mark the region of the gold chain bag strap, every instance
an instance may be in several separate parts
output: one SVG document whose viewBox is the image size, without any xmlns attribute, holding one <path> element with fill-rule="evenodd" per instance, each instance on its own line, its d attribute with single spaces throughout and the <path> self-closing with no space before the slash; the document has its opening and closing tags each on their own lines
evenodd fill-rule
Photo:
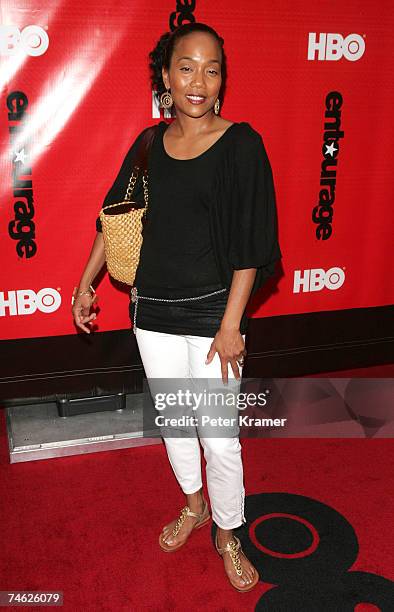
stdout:
<svg viewBox="0 0 394 612">
<path fill-rule="evenodd" d="M 108 273 L 116 280 L 132 286 L 134 281 L 139 262 L 142 243 L 143 218 L 147 211 L 148 207 L 148 154 L 156 130 L 155 126 L 147 129 L 144 133 L 136 165 L 134 167 L 126 191 L 124 201 L 105 206 L 100 210 L 99 217 L 101 222 L 104 244 L 106 262 Z M 131 199 L 140 168 L 144 171 L 142 176 L 145 206 L 141 208 L 130 207 L 131 204 L 136 204 Z"/>
</svg>

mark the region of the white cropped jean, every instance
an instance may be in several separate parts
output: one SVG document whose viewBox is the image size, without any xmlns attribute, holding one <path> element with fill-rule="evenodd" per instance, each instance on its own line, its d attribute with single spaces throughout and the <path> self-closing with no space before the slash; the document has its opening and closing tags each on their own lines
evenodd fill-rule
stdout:
<svg viewBox="0 0 394 612">
<path fill-rule="evenodd" d="M 188 438 L 163 437 L 171 467 L 184 494 L 194 493 L 202 487 L 201 459 L 199 439 L 203 448 L 206 465 L 206 474 L 208 491 L 213 519 L 217 526 L 224 529 L 237 528 L 246 522 L 244 514 L 244 504 L 245 492 L 243 479 L 242 448 L 238 437 L 201 437 L 197 436 Z M 190 335 L 172 334 L 141 329 L 136 327 L 136 339 L 147 379 L 154 378 L 212 378 L 221 379 L 221 362 L 217 352 L 209 364 L 205 364 L 208 352 L 214 338 Z M 239 387 L 241 382 L 236 380 L 230 364 L 228 364 L 228 379 L 233 388 Z M 242 366 L 238 368 L 242 375 Z M 245 334 L 241 335 L 245 341 Z"/>
</svg>

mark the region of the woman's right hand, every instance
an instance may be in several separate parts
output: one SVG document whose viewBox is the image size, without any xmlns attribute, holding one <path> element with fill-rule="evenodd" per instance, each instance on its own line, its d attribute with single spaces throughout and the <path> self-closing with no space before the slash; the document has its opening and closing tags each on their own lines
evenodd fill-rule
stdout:
<svg viewBox="0 0 394 612">
<path fill-rule="evenodd" d="M 72 307 L 72 312 L 76 326 L 83 330 L 85 332 L 89 334 L 91 332 L 90 328 L 86 326 L 86 324 L 96 319 L 96 313 L 94 312 L 90 314 L 90 310 L 92 306 L 98 299 L 95 293 L 93 297 L 87 294 L 81 296 L 77 296 L 78 288 L 74 286 L 73 295 L 74 301 Z"/>
</svg>

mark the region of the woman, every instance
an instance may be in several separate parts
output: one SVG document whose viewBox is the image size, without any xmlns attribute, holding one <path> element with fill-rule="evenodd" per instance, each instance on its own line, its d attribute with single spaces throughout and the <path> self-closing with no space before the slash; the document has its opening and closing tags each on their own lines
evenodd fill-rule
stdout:
<svg viewBox="0 0 394 612">
<path fill-rule="evenodd" d="M 261 137 L 248 123 L 229 121 L 219 116 L 226 71 L 223 39 L 209 26 L 199 23 L 185 24 L 173 32 L 164 34 L 151 54 L 152 85 L 163 107 L 169 108 L 176 119 L 169 124 L 162 120 L 157 126 L 149 156 L 149 204 L 135 283 L 136 293 L 130 303 L 130 314 L 134 321 L 134 331 L 147 378 L 216 378 L 227 384 L 239 382 L 245 354 L 246 306 L 249 299 L 274 272 L 275 263 L 281 256 L 277 235 L 277 217 L 271 168 Z M 202 488 L 199 438 L 204 451 L 208 489 L 213 519 L 217 526 L 215 545 L 224 562 L 224 567 L 231 584 L 240 591 L 247 591 L 255 586 L 259 578 L 257 571 L 245 555 L 233 530 L 245 524 L 243 472 L 239 435 L 231 437 L 164 437 L 168 457 L 176 477 L 186 497 L 186 505 L 179 516 L 164 527 L 159 539 L 162 550 L 175 551 L 185 544 L 193 530 L 209 522 L 210 515 Z M 97 235 L 87 264 L 74 295 L 73 313 L 76 326 L 90 334 L 88 325 L 97 316 L 89 311 L 95 298 L 89 287 L 105 261 L 100 222 L 97 218 Z M 145 129 L 132 145 L 103 203 L 110 204 L 123 198 Z M 132 198 L 143 205 L 143 187 L 139 179 Z"/>
</svg>

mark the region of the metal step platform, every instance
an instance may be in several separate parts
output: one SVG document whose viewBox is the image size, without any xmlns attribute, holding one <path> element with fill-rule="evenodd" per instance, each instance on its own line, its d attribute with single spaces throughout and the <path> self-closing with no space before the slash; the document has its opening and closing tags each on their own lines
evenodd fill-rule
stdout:
<svg viewBox="0 0 394 612">
<path fill-rule="evenodd" d="M 63 416 L 56 402 L 5 407 L 10 463 L 14 463 L 89 453 L 156 444 L 162 444 L 162 439 L 158 437 L 149 437 L 149 432 L 143 431 L 143 392 L 125 395 L 124 408 L 113 410 L 103 410 L 98 404 L 96 412 L 74 413 L 70 411 L 68 416 Z"/>
</svg>

